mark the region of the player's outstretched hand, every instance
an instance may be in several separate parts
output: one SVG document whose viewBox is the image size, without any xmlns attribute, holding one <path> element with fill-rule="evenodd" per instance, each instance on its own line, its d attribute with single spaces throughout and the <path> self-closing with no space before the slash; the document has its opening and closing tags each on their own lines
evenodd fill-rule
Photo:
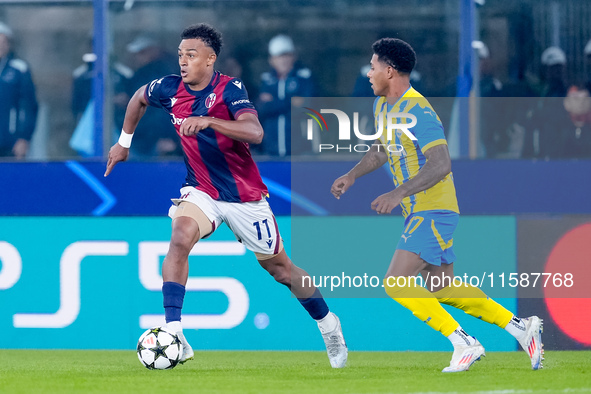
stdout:
<svg viewBox="0 0 591 394">
<path fill-rule="evenodd" d="M 182 123 L 179 131 L 181 135 L 190 136 L 197 135 L 200 131 L 209 127 L 211 118 L 206 116 L 196 116 L 190 117 L 185 119 Z"/>
<path fill-rule="evenodd" d="M 393 191 L 383 194 L 376 198 L 371 204 L 371 209 L 375 210 L 379 214 L 390 214 L 394 208 L 400 204 L 403 199 L 397 191 L 398 190 L 393 190 Z"/>
<path fill-rule="evenodd" d="M 347 174 L 345 174 L 334 181 L 334 182 L 331 188 L 331 193 L 336 197 L 334 198 L 340 199 L 341 195 L 343 194 L 354 184 L 355 180 L 354 176 Z"/>
<path fill-rule="evenodd" d="M 114 144 L 110 150 L 108 155 L 108 159 L 106 171 L 104 175 L 105 177 L 109 175 L 115 165 L 120 162 L 126 161 L 129 155 L 129 148 L 124 148 L 118 143 Z"/>
</svg>

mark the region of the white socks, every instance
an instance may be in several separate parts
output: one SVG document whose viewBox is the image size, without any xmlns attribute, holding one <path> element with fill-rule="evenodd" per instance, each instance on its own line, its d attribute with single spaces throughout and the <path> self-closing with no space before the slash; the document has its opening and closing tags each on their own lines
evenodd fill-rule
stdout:
<svg viewBox="0 0 591 394">
<path fill-rule="evenodd" d="M 447 337 L 451 342 L 454 347 L 461 346 L 470 346 L 475 344 L 475 338 L 469 335 L 459 326 L 454 332 Z M 514 316 L 504 329 L 519 341 L 525 336 L 526 332 L 526 325 L 523 319 Z"/>
<path fill-rule="evenodd" d="M 509 322 L 505 328 L 505 330 L 518 340 L 520 340 L 526 333 L 526 327 L 525 322 L 521 319 L 515 316 L 513 316 L 513 317 L 510 322 Z"/>
<path fill-rule="evenodd" d="M 469 346 L 474 345 L 476 341 L 474 337 L 470 336 L 459 326 L 454 332 L 447 337 L 451 342 L 454 347 L 461 346 Z M 504 329 L 519 341 L 525 336 L 526 332 L 526 326 L 525 322 L 521 319 L 515 316 L 511 320 Z"/>
<path fill-rule="evenodd" d="M 461 346 L 468 346 L 475 345 L 476 341 L 474 337 L 470 336 L 459 326 L 454 332 L 447 337 L 451 342 L 454 347 Z"/>
<path fill-rule="evenodd" d="M 318 326 L 322 334 L 328 333 L 333 331 L 337 328 L 338 322 L 336 316 L 331 312 L 329 312 L 325 317 L 319 320 L 317 320 Z"/>
</svg>

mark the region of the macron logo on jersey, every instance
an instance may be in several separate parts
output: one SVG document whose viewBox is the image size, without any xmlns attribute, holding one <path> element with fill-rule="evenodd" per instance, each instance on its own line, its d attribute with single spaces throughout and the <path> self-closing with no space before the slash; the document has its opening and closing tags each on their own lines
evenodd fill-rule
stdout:
<svg viewBox="0 0 591 394">
<path fill-rule="evenodd" d="M 238 89 L 242 89 L 242 83 L 239 81 L 235 80 L 231 82 L 233 83 L 237 88 L 238 86 Z"/>
<path fill-rule="evenodd" d="M 173 98 L 175 97 L 171 98 L 171 107 L 173 107 L 177 101 L 179 99 L 177 98 Z"/>
</svg>

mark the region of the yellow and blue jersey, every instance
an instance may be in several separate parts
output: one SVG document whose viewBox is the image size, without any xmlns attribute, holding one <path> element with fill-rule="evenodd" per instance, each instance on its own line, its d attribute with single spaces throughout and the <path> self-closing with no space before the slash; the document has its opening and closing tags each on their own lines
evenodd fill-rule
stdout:
<svg viewBox="0 0 591 394">
<path fill-rule="evenodd" d="M 426 98 L 424 97 L 411 86 L 394 105 L 389 105 L 385 96 L 377 97 L 374 103 L 374 112 L 376 131 L 382 130 L 379 141 L 383 146 L 394 145 L 399 149 L 382 149 L 387 153 L 389 168 L 393 175 L 393 180 L 395 188 L 415 177 L 426 161 L 424 154 L 429 148 L 447 143 L 441 121 Z M 416 212 L 435 210 L 446 210 L 459 213 L 452 172 L 441 181 L 427 190 L 405 198 L 401 204 L 404 218 Z M 415 115 L 417 124 L 407 130 L 417 138 L 413 140 L 400 129 L 396 129 L 388 140 L 387 125 L 387 113 L 405 113 Z M 394 124 L 407 124 L 412 122 L 409 118 L 398 117 L 391 120 Z"/>
</svg>

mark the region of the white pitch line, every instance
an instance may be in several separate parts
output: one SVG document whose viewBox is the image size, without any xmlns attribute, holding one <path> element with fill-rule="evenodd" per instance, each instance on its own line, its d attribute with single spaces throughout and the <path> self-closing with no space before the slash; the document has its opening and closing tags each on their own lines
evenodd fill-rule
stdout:
<svg viewBox="0 0 591 394">
<path fill-rule="evenodd" d="M 514 390 L 516 389 L 499 390 L 481 391 L 471 392 L 474 394 L 518 394 L 541 393 L 591 393 L 591 388 L 566 388 L 562 390 L 551 389 L 553 390 Z M 427 392 L 417 392 L 412 394 L 459 394 L 464 393 L 455 391 L 453 392 L 436 392 L 431 391 Z"/>
</svg>

